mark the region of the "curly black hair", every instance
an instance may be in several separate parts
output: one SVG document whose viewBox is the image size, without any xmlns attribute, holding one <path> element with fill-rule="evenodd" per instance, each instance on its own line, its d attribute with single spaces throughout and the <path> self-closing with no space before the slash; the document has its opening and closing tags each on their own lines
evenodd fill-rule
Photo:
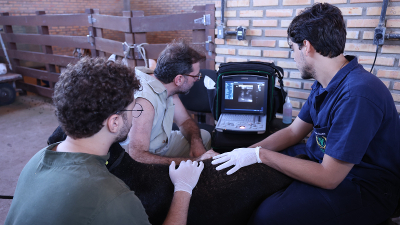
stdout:
<svg viewBox="0 0 400 225">
<path fill-rule="evenodd" d="M 103 126 L 103 122 L 111 115 L 125 108 L 134 101 L 134 92 L 140 88 L 140 82 L 135 76 L 134 70 L 126 66 L 119 61 L 115 62 L 102 58 L 94 58 L 84 57 L 74 65 L 68 65 L 66 71 L 60 75 L 59 81 L 56 83 L 53 96 L 53 102 L 56 108 L 56 115 L 62 128 L 67 135 L 75 139 L 89 137 L 95 134 L 101 130 Z"/>
<path fill-rule="evenodd" d="M 346 29 L 344 20 L 341 12 L 337 7 L 327 3 L 317 3 L 305 9 L 297 16 L 292 21 L 287 31 L 289 39 L 293 42 L 298 44 L 300 49 L 302 48 L 304 40 L 308 40 L 319 54 L 333 58 L 343 53 L 344 51 L 346 40 Z"/>
<path fill-rule="evenodd" d="M 205 55 L 199 51 L 195 50 L 194 48 L 190 47 L 188 43 L 182 39 L 178 39 L 180 40 L 175 40 L 166 47 L 160 54 L 157 60 L 156 69 L 155 67 L 154 74 L 157 79 L 165 84 L 171 83 L 176 76 L 180 74 L 189 74 L 193 72 L 192 65 L 198 62 L 203 61 L 206 59 Z"/>
</svg>

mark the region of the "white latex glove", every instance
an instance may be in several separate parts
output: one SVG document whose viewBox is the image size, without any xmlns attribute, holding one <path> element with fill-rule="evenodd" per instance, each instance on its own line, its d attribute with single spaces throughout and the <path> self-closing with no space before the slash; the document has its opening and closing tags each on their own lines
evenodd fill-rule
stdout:
<svg viewBox="0 0 400 225">
<path fill-rule="evenodd" d="M 259 157 L 259 152 L 260 146 L 259 146 L 255 148 L 242 148 L 234 149 L 233 151 L 221 154 L 213 157 L 214 160 L 212 162 L 213 165 L 225 162 L 225 163 L 221 165 L 216 168 L 217 170 L 221 170 L 231 166 L 236 165 L 226 173 L 228 174 L 226 175 L 231 175 L 242 167 L 243 167 L 256 163 L 260 163 L 262 162 Z"/>
<path fill-rule="evenodd" d="M 188 161 L 181 161 L 180 165 L 179 165 L 178 169 L 175 169 L 175 164 L 174 160 L 169 167 L 169 172 L 170 178 L 175 187 L 174 192 L 179 191 L 185 191 L 191 194 L 193 189 L 196 185 L 198 181 L 200 175 L 204 167 L 204 166 L 203 162 L 198 163 L 197 161 L 192 162 L 191 160 L 186 160 Z"/>
</svg>

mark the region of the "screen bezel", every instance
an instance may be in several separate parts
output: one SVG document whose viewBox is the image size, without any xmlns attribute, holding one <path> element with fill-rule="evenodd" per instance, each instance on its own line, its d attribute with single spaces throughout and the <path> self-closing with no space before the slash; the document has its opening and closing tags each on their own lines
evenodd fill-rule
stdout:
<svg viewBox="0 0 400 225">
<path fill-rule="evenodd" d="M 245 74 L 241 74 L 239 75 L 235 75 L 223 76 L 222 79 L 222 85 L 221 106 L 221 113 L 243 114 L 245 114 L 266 115 L 267 110 L 268 96 L 268 77 L 264 76 L 253 75 Z M 230 110 L 226 110 L 225 107 L 225 85 L 227 81 L 231 82 L 233 81 L 244 82 L 242 81 L 257 82 L 263 82 L 265 86 L 264 97 L 263 111 L 254 112 L 243 110 L 238 110 L 233 112 Z"/>
</svg>

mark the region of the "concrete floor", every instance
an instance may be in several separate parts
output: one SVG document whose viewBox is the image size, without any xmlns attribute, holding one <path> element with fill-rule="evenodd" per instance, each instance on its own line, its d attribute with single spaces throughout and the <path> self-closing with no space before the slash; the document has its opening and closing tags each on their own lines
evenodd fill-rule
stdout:
<svg viewBox="0 0 400 225">
<path fill-rule="evenodd" d="M 36 152 L 47 146 L 47 139 L 57 127 L 58 123 L 54 112 L 54 108 L 51 103 L 51 99 L 33 95 L 26 96 L 18 96 L 16 100 L 13 104 L 5 106 L 0 106 L 0 151 L 1 155 L 0 160 L 0 195 L 13 195 L 20 173 L 25 165 Z M 12 200 L 4 199 L 0 199 L 0 224 L 4 224 L 5 220 L 7 214 Z"/>
</svg>

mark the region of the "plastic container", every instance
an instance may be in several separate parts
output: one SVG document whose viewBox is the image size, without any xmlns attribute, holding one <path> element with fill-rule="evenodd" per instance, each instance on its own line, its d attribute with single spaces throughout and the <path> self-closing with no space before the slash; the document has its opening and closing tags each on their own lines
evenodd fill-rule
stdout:
<svg viewBox="0 0 400 225">
<path fill-rule="evenodd" d="M 283 117 L 282 122 L 285 124 L 291 124 L 292 122 L 292 103 L 291 105 L 289 97 L 286 97 L 285 104 L 283 106 Z"/>
</svg>

